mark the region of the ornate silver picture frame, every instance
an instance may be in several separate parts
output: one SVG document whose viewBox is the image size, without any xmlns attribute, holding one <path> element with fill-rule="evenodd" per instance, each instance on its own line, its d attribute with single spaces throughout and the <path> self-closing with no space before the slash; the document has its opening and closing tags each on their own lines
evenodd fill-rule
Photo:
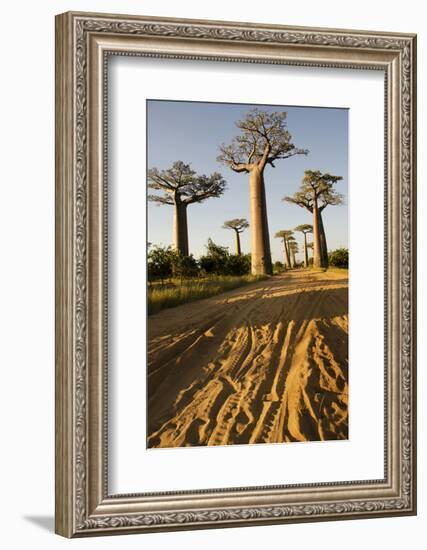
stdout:
<svg viewBox="0 0 427 550">
<path fill-rule="evenodd" d="M 205 21 L 69 12 L 56 17 L 56 511 L 56 533 L 70 537 L 315 521 L 409 515 L 416 514 L 416 336 L 415 329 L 416 301 L 416 36 L 410 34 L 304 28 L 215 21 Z M 109 56 L 133 56 L 251 64 L 293 65 L 304 67 L 360 69 L 384 72 L 385 260 L 385 352 L 384 379 L 385 402 L 384 449 L 384 478 L 376 479 L 184 491 L 165 491 L 154 493 L 110 494 L 108 489 L 107 294 L 107 196 L 107 63 Z"/>
</svg>

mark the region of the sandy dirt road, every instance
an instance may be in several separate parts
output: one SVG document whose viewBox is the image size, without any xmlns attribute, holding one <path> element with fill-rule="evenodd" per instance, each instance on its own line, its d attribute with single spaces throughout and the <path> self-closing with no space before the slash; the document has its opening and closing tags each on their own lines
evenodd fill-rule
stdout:
<svg viewBox="0 0 427 550">
<path fill-rule="evenodd" d="M 148 351 L 148 447 L 173 447 L 193 445 L 215 445 L 344 439 L 348 438 L 348 281 L 346 276 L 333 272 L 319 273 L 297 270 L 207 299 L 163 311 L 149 318 Z"/>
</svg>

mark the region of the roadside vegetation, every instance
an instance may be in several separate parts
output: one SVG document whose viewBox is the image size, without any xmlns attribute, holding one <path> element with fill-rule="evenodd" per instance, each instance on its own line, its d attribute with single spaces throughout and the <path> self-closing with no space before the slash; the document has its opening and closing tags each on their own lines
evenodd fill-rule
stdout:
<svg viewBox="0 0 427 550">
<path fill-rule="evenodd" d="M 340 248 L 330 252 L 328 256 L 329 260 L 329 266 L 336 268 L 348 269 L 349 265 L 349 253 L 348 249 L 344 248 Z"/>
<path fill-rule="evenodd" d="M 261 280 L 267 277 L 251 275 L 251 259 L 249 254 L 230 254 L 227 248 L 216 245 L 210 238 L 206 247 L 206 253 L 197 260 L 192 256 L 184 256 L 178 251 L 169 247 L 162 247 L 156 246 L 150 247 L 148 254 L 148 315 L 156 313 L 163 309 L 206 298 Z"/>
<path fill-rule="evenodd" d="M 186 303 L 214 296 L 233 289 L 268 278 L 268 276 L 261 276 L 251 275 L 251 259 L 250 254 L 230 254 L 227 248 L 218 245 L 209 238 L 206 248 L 206 253 L 197 260 L 192 256 L 184 256 L 178 251 L 170 247 L 150 246 L 148 254 L 148 315 L 152 315 L 164 309 L 174 307 Z M 329 268 L 313 268 L 313 258 L 308 259 L 309 269 L 326 271 L 343 272 L 348 272 L 348 249 L 340 248 L 329 253 Z M 276 261 L 273 266 L 273 274 L 278 275 L 284 273 L 290 269 L 301 269 L 305 267 L 303 262 L 299 263 L 290 262 L 292 267 L 288 267 L 280 261 Z M 289 241 L 291 253 L 294 241 Z"/>
<path fill-rule="evenodd" d="M 148 293 L 148 315 L 152 315 L 164 309 L 173 307 L 194 301 L 211 297 L 236 288 L 267 278 L 262 276 L 245 275 L 240 277 L 230 276 L 212 276 L 203 278 L 179 280 L 175 279 L 171 279 L 163 286 L 155 285 L 150 287 Z"/>
</svg>

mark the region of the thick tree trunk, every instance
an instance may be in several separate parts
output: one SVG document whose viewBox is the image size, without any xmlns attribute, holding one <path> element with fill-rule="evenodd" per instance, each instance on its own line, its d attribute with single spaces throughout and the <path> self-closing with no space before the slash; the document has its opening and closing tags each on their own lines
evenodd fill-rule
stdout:
<svg viewBox="0 0 427 550">
<path fill-rule="evenodd" d="M 322 212 L 323 211 L 319 210 L 319 227 L 320 243 L 321 251 L 322 267 L 328 267 L 329 263 L 328 259 L 328 255 L 327 244 L 322 217 Z"/>
<path fill-rule="evenodd" d="M 317 201 L 317 197 L 314 197 L 313 200 L 313 267 L 318 268 L 322 267 L 321 248 L 320 234 L 319 219 L 319 215 Z"/>
<path fill-rule="evenodd" d="M 250 200 L 251 222 L 251 270 L 253 275 L 272 275 L 272 270 L 271 255 L 270 248 L 266 205 L 265 188 L 262 171 L 255 164 L 250 171 Z"/>
<path fill-rule="evenodd" d="M 174 206 L 173 231 L 173 248 L 179 251 L 182 255 L 187 256 L 189 255 L 188 237 L 187 216 L 187 205 L 183 203 L 176 202 Z"/>
<path fill-rule="evenodd" d="M 308 258 L 307 241 L 307 235 L 304 231 L 304 265 L 307 269 L 308 265 Z"/>
<path fill-rule="evenodd" d="M 293 269 L 294 267 L 295 269 L 296 265 L 295 253 L 293 249 L 291 249 L 291 265 Z"/>
<path fill-rule="evenodd" d="M 284 248 L 285 262 L 285 266 L 288 270 L 289 269 L 291 268 L 291 264 L 289 254 L 289 250 L 288 246 L 287 241 L 286 239 L 283 239 Z"/>
<path fill-rule="evenodd" d="M 237 230 L 235 230 L 236 238 L 236 254 L 240 256 L 241 254 L 240 236 L 239 231 Z"/>
</svg>

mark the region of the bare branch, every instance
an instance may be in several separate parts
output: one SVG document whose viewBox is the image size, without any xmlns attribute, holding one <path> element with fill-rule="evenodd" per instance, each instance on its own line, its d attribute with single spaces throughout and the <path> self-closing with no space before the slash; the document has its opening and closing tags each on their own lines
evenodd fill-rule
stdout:
<svg viewBox="0 0 427 550">
<path fill-rule="evenodd" d="M 305 208 L 311 212 L 312 212 L 313 208 L 313 202 L 312 197 L 310 193 L 297 192 L 292 196 L 286 196 L 281 200 L 295 204 L 301 207 Z"/>
<path fill-rule="evenodd" d="M 250 170 L 250 165 L 245 163 L 240 163 L 242 164 L 234 164 L 230 165 L 230 168 L 234 171 L 239 173 L 240 172 L 249 172 Z"/>
<path fill-rule="evenodd" d="M 271 152 L 271 147 L 269 142 L 267 142 L 265 146 L 264 152 L 262 157 L 259 163 L 258 163 L 261 170 L 264 169 L 265 166 L 269 158 L 270 150 Z"/>
<path fill-rule="evenodd" d="M 248 164 L 250 164 L 251 163 L 253 158 L 256 153 L 257 147 L 257 143 L 254 139 L 251 152 L 248 159 Z"/>
<path fill-rule="evenodd" d="M 173 205 L 174 203 L 172 196 L 168 196 L 148 195 L 148 197 L 147 197 L 150 202 L 154 202 L 160 205 L 162 204 Z"/>
</svg>

